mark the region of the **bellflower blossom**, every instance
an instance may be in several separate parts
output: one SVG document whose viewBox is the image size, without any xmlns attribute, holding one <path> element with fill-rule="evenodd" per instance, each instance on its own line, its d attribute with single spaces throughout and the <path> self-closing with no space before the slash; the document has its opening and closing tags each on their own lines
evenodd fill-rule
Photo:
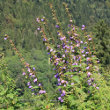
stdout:
<svg viewBox="0 0 110 110">
<path fill-rule="evenodd" d="M 4 40 L 7 40 L 7 37 L 5 37 Z"/>
<path fill-rule="evenodd" d="M 47 92 L 45 90 L 41 90 L 40 89 L 39 94 L 45 94 Z"/>
<path fill-rule="evenodd" d="M 37 78 L 35 79 L 34 80 L 33 82 L 37 82 Z"/>
<path fill-rule="evenodd" d="M 89 77 L 92 75 L 89 71 L 87 74 L 88 78 Z"/>
<path fill-rule="evenodd" d="M 56 24 L 56 28 L 59 28 L 61 26 L 57 25 Z"/>
<path fill-rule="evenodd" d="M 85 28 L 85 25 L 82 25 L 82 30 L 86 29 Z"/>
<path fill-rule="evenodd" d="M 26 75 L 26 73 L 24 72 L 21 74 Z"/>
</svg>

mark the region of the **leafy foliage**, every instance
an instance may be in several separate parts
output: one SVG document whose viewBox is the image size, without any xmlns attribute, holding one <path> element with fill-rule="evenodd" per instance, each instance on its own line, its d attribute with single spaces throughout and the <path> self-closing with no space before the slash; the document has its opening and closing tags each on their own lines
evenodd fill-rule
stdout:
<svg viewBox="0 0 110 110">
<path fill-rule="evenodd" d="M 16 109 L 35 110 L 74 110 L 109 110 L 110 106 L 110 97 L 109 93 L 110 89 L 110 49 L 110 34 L 109 30 L 110 24 L 109 18 L 110 14 L 110 9 L 109 11 L 110 4 L 109 0 L 102 0 L 98 1 L 92 0 L 50 0 L 46 1 L 42 0 L 1 0 L 0 3 L 0 109 L 7 109 L 12 110 Z M 29 81 L 28 77 L 22 75 L 22 70 L 24 70 L 24 66 L 21 64 L 22 58 L 19 62 L 19 58 L 16 54 L 15 50 L 13 50 L 13 44 L 10 45 L 11 42 L 3 41 L 4 34 L 8 34 L 14 43 L 15 47 L 19 50 L 19 53 L 22 53 L 22 57 L 30 64 L 30 68 L 34 68 L 38 79 L 42 82 L 42 87 L 46 90 L 46 94 L 38 95 L 33 95 L 33 91 L 27 87 L 27 82 Z M 63 44 L 63 40 L 66 39 L 69 43 L 65 43 L 67 49 L 62 48 Z M 74 45 L 73 52 L 68 48 Z M 98 59 L 100 60 L 100 64 L 96 64 Z M 36 20 L 40 21 L 40 25 L 38 22 L 36 25 Z M 88 36 L 89 32 L 94 34 L 92 35 Z M 73 41 L 73 45 L 68 44 Z M 75 39 L 76 40 L 72 40 L 74 35 Z M 62 59 L 66 61 L 62 63 Z M 78 41 L 82 41 L 79 44 Z M 60 75 L 60 81 L 58 80 Z M 37 89 L 35 85 L 34 89 Z M 63 67 L 63 73 L 59 74 L 62 72 Z M 41 35 L 38 31 L 40 31 Z M 64 55 L 65 53 L 66 57 Z"/>
</svg>

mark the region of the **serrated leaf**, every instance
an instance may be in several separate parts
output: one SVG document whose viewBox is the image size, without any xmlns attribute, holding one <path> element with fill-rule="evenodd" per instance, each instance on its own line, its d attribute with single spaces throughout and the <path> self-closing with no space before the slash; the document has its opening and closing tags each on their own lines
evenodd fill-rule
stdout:
<svg viewBox="0 0 110 110">
<path fill-rule="evenodd" d="M 74 87 L 74 85 L 67 85 L 67 89 L 68 88 Z"/>
<path fill-rule="evenodd" d="M 13 108 L 12 106 L 7 109 L 8 110 L 14 110 L 14 106 Z"/>
<path fill-rule="evenodd" d="M 59 86 L 58 85 L 57 90 L 59 89 L 63 89 L 65 87 L 61 86 Z"/>
<path fill-rule="evenodd" d="M 13 99 L 14 95 L 15 94 L 10 93 L 9 95 L 8 93 L 6 97 L 9 98 Z"/>
<path fill-rule="evenodd" d="M 4 95 L 7 91 L 9 89 L 4 89 L 4 87 L 2 86 L 0 86 L 0 95 Z"/>
<path fill-rule="evenodd" d="M 72 79 L 78 83 L 80 83 L 80 81 L 79 76 L 73 76 Z"/>
<path fill-rule="evenodd" d="M 19 88 L 15 90 L 19 91 L 22 89 Z"/>
</svg>

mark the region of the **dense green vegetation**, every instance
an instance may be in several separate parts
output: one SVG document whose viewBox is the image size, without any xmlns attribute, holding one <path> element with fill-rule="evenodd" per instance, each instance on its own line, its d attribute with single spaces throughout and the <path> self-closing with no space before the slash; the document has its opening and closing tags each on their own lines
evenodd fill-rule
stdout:
<svg viewBox="0 0 110 110">
<path fill-rule="evenodd" d="M 110 110 L 110 97 L 109 93 L 110 87 L 110 29 L 110 0 L 48 0 L 0 0 L 0 109 L 3 110 L 7 109 L 12 110 L 16 109 L 31 110 L 74 110 Z M 99 89 L 95 89 L 89 86 L 85 83 L 87 79 L 85 75 L 79 74 L 72 78 L 75 84 L 74 88 L 71 94 L 68 92 L 73 89 L 71 89 L 71 85 L 67 86 L 67 88 L 59 87 L 65 89 L 66 93 L 63 103 L 58 100 L 59 94 L 57 84 L 57 79 L 53 76 L 60 71 L 57 66 L 56 72 L 54 70 L 55 66 L 52 59 L 53 54 L 59 58 L 61 58 L 61 55 L 64 54 L 61 48 L 57 48 L 58 44 L 63 44 L 59 39 L 58 32 L 63 32 L 64 35 L 66 35 L 67 39 L 70 37 L 67 32 L 69 31 L 71 26 L 69 28 L 68 24 L 71 24 L 70 19 L 73 19 L 72 24 L 80 29 L 82 25 L 85 25 L 85 32 L 78 30 L 75 32 L 80 35 L 79 39 L 85 41 L 88 40 L 84 37 L 88 34 L 87 33 L 92 35 L 93 43 L 87 44 L 89 47 L 93 55 L 96 55 L 100 62 L 100 64 L 96 64 L 96 63 L 92 58 L 93 64 L 90 64 L 91 72 L 94 73 L 94 77 Z M 26 62 L 28 62 L 31 66 L 31 68 L 35 68 L 35 73 L 38 79 L 42 84 L 43 89 L 46 90 L 46 94 L 38 95 L 33 95 L 31 90 L 27 86 L 28 77 L 27 79 L 22 75 L 22 71 L 24 67 L 20 62 L 19 57 L 13 49 L 8 40 L 4 40 L 4 35 L 8 33 L 10 40 L 11 38 L 16 47 L 22 55 Z M 84 62 L 78 63 L 83 65 L 81 69 L 78 67 L 72 66 L 79 69 L 82 73 L 86 73 Z M 43 28 L 48 42 L 42 41 L 42 36 L 44 39 L 44 36 L 41 29 L 39 32 L 39 28 Z M 56 53 L 52 54 L 47 48 L 48 44 L 51 48 L 56 50 Z M 45 20 L 40 23 L 36 22 L 37 18 Z M 96 72 L 93 68 L 98 65 L 99 70 Z M 65 75 L 73 74 L 71 71 L 67 72 L 66 70 Z M 71 55 L 79 55 L 80 53 L 76 47 L 77 53 Z M 66 60 L 70 61 L 69 56 L 70 58 L 71 53 L 70 52 Z M 56 29 L 56 25 L 60 26 L 60 29 Z M 65 66 L 61 63 L 59 67 Z M 56 16 L 53 15 L 55 10 Z M 66 80 L 71 81 L 68 77 Z M 50 4 L 52 4 L 52 10 Z M 81 48 L 86 45 L 82 45 Z M 89 90 L 91 93 L 89 94 Z M 67 9 L 69 12 L 68 14 Z M 92 55 L 88 56 L 91 57 Z"/>
</svg>

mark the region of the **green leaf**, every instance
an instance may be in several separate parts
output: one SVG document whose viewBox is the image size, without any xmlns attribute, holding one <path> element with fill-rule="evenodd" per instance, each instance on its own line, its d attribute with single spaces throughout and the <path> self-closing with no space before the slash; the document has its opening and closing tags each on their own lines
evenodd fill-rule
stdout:
<svg viewBox="0 0 110 110">
<path fill-rule="evenodd" d="M 15 94 L 10 93 L 9 95 L 8 93 L 6 97 L 9 98 L 13 99 L 14 95 Z"/>
<path fill-rule="evenodd" d="M 36 89 L 40 87 L 36 86 L 34 87 L 32 87 L 32 89 Z"/>
<path fill-rule="evenodd" d="M 82 67 L 79 65 L 72 65 L 72 67 Z"/>
<path fill-rule="evenodd" d="M 58 85 L 57 90 L 61 88 L 62 89 L 64 89 L 64 86 L 59 86 Z"/>
<path fill-rule="evenodd" d="M 22 90 L 19 88 L 15 90 L 20 91 Z"/>
<path fill-rule="evenodd" d="M 80 81 L 79 76 L 73 76 L 72 78 L 75 82 L 80 83 Z"/>
<path fill-rule="evenodd" d="M 8 110 L 14 110 L 14 106 L 13 108 L 12 106 L 7 109 Z"/>
<path fill-rule="evenodd" d="M 74 85 L 67 85 L 67 89 L 72 87 L 72 89 Z"/>
<path fill-rule="evenodd" d="M 74 74 L 73 72 L 66 72 L 65 75 L 69 75 Z"/>
<path fill-rule="evenodd" d="M 3 86 L 0 86 L 0 95 L 3 95 L 7 92 L 8 88 L 6 89 L 5 90 Z"/>
</svg>

